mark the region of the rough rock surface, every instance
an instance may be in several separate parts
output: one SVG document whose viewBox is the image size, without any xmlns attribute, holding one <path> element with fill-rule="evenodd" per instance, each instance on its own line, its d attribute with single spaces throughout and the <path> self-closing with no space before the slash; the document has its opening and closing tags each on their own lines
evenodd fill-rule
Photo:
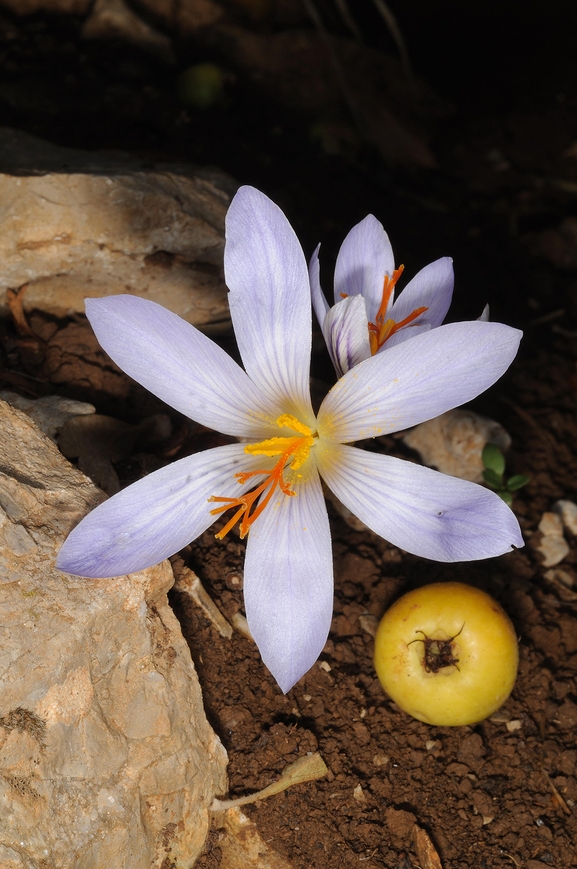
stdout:
<svg viewBox="0 0 577 869">
<path fill-rule="evenodd" d="M 174 30 L 178 29 L 185 33 L 192 33 L 201 28 L 211 25 L 221 17 L 222 11 L 218 4 L 212 0 L 157 0 L 140 0 L 138 6 L 145 9 L 164 25 Z M 0 0 L 0 5 L 19 15 L 26 15 L 39 12 L 48 12 L 58 14 L 86 15 L 94 9 L 93 0 Z"/>
<path fill-rule="evenodd" d="M 38 309 L 59 317 L 84 312 L 84 298 L 128 292 L 158 301 L 195 325 L 221 328 L 230 322 L 222 271 L 225 214 L 234 185 L 226 175 L 185 166 L 159 164 L 151 170 L 128 156 L 83 152 L 56 146 L 15 130 L 0 128 L 0 258 L 3 266 L 0 281 L 0 313 L 7 314 L 6 289 L 27 286 L 22 297 L 25 311 Z"/>
<path fill-rule="evenodd" d="M 102 498 L 102 494 L 61 456 L 54 444 L 23 413 L 0 401 L 0 581 L 2 585 L 0 631 L 0 866 L 12 869 L 104 869 L 189 868 L 203 846 L 209 823 L 209 808 L 214 796 L 226 790 L 224 749 L 205 719 L 200 689 L 187 646 L 165 596 L 174 578 L 167 562 L 149 570 L 111 580 L 83 580 L 56 571 L 53 561 L 62 540 L 79 519 Z"/>
<path fill-rule="evenodd" d="M 55 395 L 46 396 L 36 399 L 29 399 L 8 390 L 0 391 L 0 399 L 17 408 L 31 417 L 40 430 L 56 443 L 56 436 L 61 427 L 69 420 L 81 415 L 91 415 L 95 413 L 95 407 L 89 403 L 81 402 L 61 396 Z"/>
<path fill-rule="evenodd" d="M 88 39 L 123 39 L 138 46 L 144 50 L 149 51 L 169 63 L 175 62 L 170 39 L 167 35 L 159 32 L 145 22 L 122 0 L 95 0 L 88 17 L 85 21 L 82 28 L 82 37 Z"/>
<path fill-rule="evenodd" d="M 25 15 L 35 13 L 41 11 L 46 11 L 58 13 L 85 14 L 88 10 L 91 4 L 91 0 L 1 0 L 0 5 L 9 9 L 16 14 Z"/>
<path fill-rule="evenodd" d="M 291 869 L 290 864 L 270 847 L 262 838 L 255 823 L 251 820 L 238 808 L 232 808 L 223 813 L 221 835 L 218 840 L 221 853 L 221 859 L 219 869 Z"/>
<path fill-rule="evenodd" d="M 417 426 L 402 438 L 405 444 L 418 452 L 426 465 L 436 467 L 440 472 L 475 482 L 483 482 L 482 450 L 487 443 L 495 444 L 504 453 L 511 445 L 511 438 L 499 423 L 467 410 L 455 409 Z"/>
</svg>

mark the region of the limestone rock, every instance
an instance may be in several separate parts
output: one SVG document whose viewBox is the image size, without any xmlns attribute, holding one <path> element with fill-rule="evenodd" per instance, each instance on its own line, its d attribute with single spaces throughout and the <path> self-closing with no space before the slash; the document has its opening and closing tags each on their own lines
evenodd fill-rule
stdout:
<svg viewBox="0 0 577 869">
<path fill-rule="evenodd" d="M 54 559 L 62 540 L 79 519 L 104 497 L 87 478 L 71 466 L 25 414 L 0 401 L 0 580 L 2 584 L 0 634 L 3 653 L 0 681 L 0 866 L 15 869 L 40 869 L 51 865 L 60 869 L 159 869 L 166 866 L 189 869 L 203 846 L 209 823 L 209 808 L 215 795 L 226 791 L 224 749 L 205 719 L 200 689 L 187 646 L 165 596 L 174 578 L 167 562 L 149 570 L 116 579 L 92 580 L 75 578 L 55 570 Z"/>
<path fill-rule="evenodd" d="M 123 0 L 95 0 L 89 16 L 84 22 L 81 33 L 83 38 L 90 39 L 122 39 L 156 55 L 170 64 L 175 62 L 170 38 L 151 27 L 130 9 Z"/>
<path fill-rule="evenodd" d="M 81 415 L 90 415 L 95 413 L 95 407 L 91 404 L 55 395 L 46 396 L 36 399 L 28 399 L 18 394 L 6 390 L 0 392 L 0 399 L 21 410 L 33 419 L 38 428 L 52 440 L 56 442 L 56 435 L 62 426 L 69 420 Z"/>
<path fill-rule="evenodd" d="M 440 416 L 417 426 L 403 437 L 403 442 L 419 453 L 425 465 L 434 467 L 443 473 L 475 482 L 482 482 L 483 476 L 482 450 L 487 443 L 493 443 L 504 453 L 511 445 L 511 438 L 502 426 L 498 423 L 468 410 L 452 410 Z"/>
<path fill-rule="evenodd" d="M 177 0 L 139 0 L 138 6 L 146 10 L 172 32 L 191 33 L 215 23 L 222 17 L 223 11 L 216 0 Z M 0 6 L 6 8 L 19 15 L 25 15 L 40 12 L 47 12 L 61 14 L 87 15 L 93 6 L 93 0 L 0 0 Z"/>
<path fill-rule="evenodd" d="M 25 15 L 35 13 L 41 11 L 47 11 L 57 13 L 67 13 L 79 15 L 85 14 L 88 10 L 92 0 L 0 0 L 0 5 L 9 9 L 16 14 Z"/>
<path fill-rule="evenodd" d="M 172 32 L 177 32 L 181 34 L 191 34 L 201 29 L 215 24 L 223 15 L 223 9 L 217 0 L 181 0 L 177 3 L 172 0 L 140 0 L 139 5 L 149 12 Z"/>
<path fill-rule="evenodd" d="M 262 838 L 255 823 L 248 818 L 239 808 L 230 808 L 223 815 L 222 822 L 222 833 L 219 843 L 221 855 L 220 869 L 291 869 L 291 865 L 268 845 Z"/>
<path fill-rule="evenodd" d="M 6 289 L 27 286 L 22 298 L 25 311 L 38 309 L 59 317 L 84 312 L 84 298 L 130 293 L 157 301 L 195 325 L 223 329 L 230 322 L 222 269 L 224 238 L 224 217 L 235 185 L 225 174 L 163 163 L 149 169 L 126 155 L 101 154 L 62 148 L 8 128 L 0 128 L 0 197 L 4 205 L 0 217 L 0 314 L 7 314 Z"/>
</svg>

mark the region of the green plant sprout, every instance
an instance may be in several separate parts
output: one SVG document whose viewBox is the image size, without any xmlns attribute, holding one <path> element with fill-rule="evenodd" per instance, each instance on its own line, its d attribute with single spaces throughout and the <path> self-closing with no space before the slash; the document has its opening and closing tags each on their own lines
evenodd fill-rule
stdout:
<svg viewBox="0 0 577 869">
<path fill-rule="evenodd" d="M 525 475 L 519 474 L 511 476 L 505 483 L 504 477 L 505 465 L 505 458 L 502 452 L 495 444 L 487 443 L 484 448 L 482 454 L 482 461 L 484 466 L 483 477 L 488 486 L 492 488 L 502 499 L 508 506 L 512 506 L 513 498 L 513 493 L 517 491 L 528 483 L 530 478 Z"/>
</svg>

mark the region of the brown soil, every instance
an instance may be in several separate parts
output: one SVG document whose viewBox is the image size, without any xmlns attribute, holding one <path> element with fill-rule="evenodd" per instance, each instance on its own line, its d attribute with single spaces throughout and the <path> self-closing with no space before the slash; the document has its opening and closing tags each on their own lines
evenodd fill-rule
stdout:
<svg viewBox="0 0 577 869">
<path fill-rule="evenodd" d="M 572 869 L 577 863 L 577 623 L 577 541 L 568 534 L 571 550 L 558 571 L 544 568 L 538 550 L 540 517 L 559 498 L 577 499 L 577 280 L 576 186 L 577 94 L 563 64 L 572 47 L 562 28 L 545 34 L 559 12 L 544 21 L 518 4 L 505 4 L 510 23 L 522 24 L 514 54 L 501 54 L 500 24 L 482 4 L 471 4 L 485 40 L 483 56 L 467 57 L 467 20 L 457 42 L 458 76 L 434 65 L 451 51 L 442 30 L 453 13 L 462 22 L 458 3 L 448 3 L 439 21 L 432 22 L 426 4 L 415 2 L 402 25 L 430 82 L 455 103 L 452 115 L 420 125 L 439 166 L 428 170 L 390 168 L 372 149 L 328 155 L 309 141 L 309 118 L 276 103 L 238 66 L 227 105 L 204 114 L 182 108 L 175 96 L 176 73 L 122 45 L 80 43 L 78 18 L 0 16 L 0 38 L 7 76 L 0 86 L 0 121 L 69 146 L 126 149 L 147 157 L 217 163 L 242 182 L 254 183 L 284 206 L 309 253 L 322 237 L 327 265 L 347 230 L 370 210 L 384 222 L 410 274 L 437 255 L 453 254 L 458 279 L 452 319 L 477 316 L 488 299 L 494 318 L 526 329 L 522 350 L 508 375 L 473 407 L 502 423 L 514 439 L 506 470 L 532 477 L 513 502 L 528 545 L 507 557 L 473 564 L 439 565 L 402 553 L 371 533 L 352 530 L 330 507 L 335 555 L 335 607 L 331 634 L 319 662 L 285 697 L 265 669 L 253 644 L 238 633 L 226 641 L 183 594 L 171 596 L 201 678 L 207 713 L 229 754 L 230 796 L 264 788 L 295 758 L 318 749 L 330 770 L 327 778 L 298 786 L 245 809 L 266 842 L 299 869 L 365 866 L 369 869 L 428 869 L 414 839 L 415 826 L 427 832 L 444 869 L 498 869 L 508 867 Z M 520 672 L 512 696 L 498 713 L 474 727 L 433 728 L 405 716 L 384 694 L 373 671 L 371 625 L 402 591 L 435 580 L 459 580 L 493 593 L 510 615 L 520 638 Z M 98 410 L 134 424 L 157 411 L 170 413 L 174 434 L 162 447 L 146 447 L 115 467 L 124 484 L 173 457 L 213 445 L 212 436 L 170 412 L 106 364 L 86 323 L 54 322 L 37 313 L 29 323 L 46 344 L 3 325 L 3 384 L 31 395 L 55 392 L 97 402 Z M 183 553 L 226 618 L 242 610 L 243 543 L 234 535 L 219 543 L 210 530 Z M 178 66 L 211 58 L 210 39 L 181 45 Z M 219 864 L 219 833 L 215 830 L 198 869 L 216 869 Z M 321 348 L 313 359 L 317 377 L 331 377 Z M 488 51 L 493 59 L 487 78 L 478 65 Z M 398 440 L 389 438 L 383 447 L 405 456 Z M 526 61 L 538 42 L 539 71 Z M 365 29 L 373 24 L 367 3 Z"/>
<path fill-rule="evenodd" d="M 236 633 L 231 641 L 220 638 L 204 617 L 179 594 L 174 599 L 201 678 L 208 713 L 229 752 L 230 795 L 264 788 L 296 757 L 318 749 L 330 769 L 327 779 L 298 787 L 246 809 L 266 840 L 300 869 L 364 865 L 400 869 L 418 866 L 412 837 L 415 824 L 429 832 L 445 869 L 514 866 L 534 868 L 575 866 L 577 776 L 574 732 L 577 725 L 577 629 L 575 613 L 577 594 L 546 574 L 534 545 L 541 537 L 536 527 L 544 509 L 567 492 L 567 480 L 577 480 L 574 446 L 577 433 L 573 399 L 562 409 L 553 406 L 554 385 L 531 377 L 531 364 L 520 361 L 508 381 L 507 391 L 518 396 L 525 389 L 522 415 L 507 401 L 500 417 L 513 436 L 520 470 L 530 473 L 533 481 L 514 503 L 528 542 L 525 550 L 483 563 L 450 565 L 431 564 L 399 552 L 371 533 L 353 531 L 336 515 L 332 514 L 336 575 L 334 617 L 330 637 L 318 664 L 284 697 L 260 661 L 254 645 Z M 491 719 L 473 727 L 445 728 L 427 726 L 408 717 L 386 698 L 372 670 L 373 638 L 363 627 L 367 613 L 378 618 L 401 591 L 435 580 L 456 580 L 477 585 L 495 596 L 511 616 L 520 639 L 520 671 L 513 695 Z M 243 607 L 238 582 L 242 576 L 243 544 L 236 540 L 216 546 L 210 530 L 192 546 L 187 558 L 228 618 Z M 573 376 L 576 362 L 559 358 L 555 369 L 559 378 Z M 561 567 L 576 580 L 577 549 L 575 545 Z M 202 869 L 219 866 L 214 848 L 198 863 Z M 528 403 L 527 396 L 547 386 L 544 398 Z M 554 419 L 556 438 L 549 434 Z"/>
</svg>

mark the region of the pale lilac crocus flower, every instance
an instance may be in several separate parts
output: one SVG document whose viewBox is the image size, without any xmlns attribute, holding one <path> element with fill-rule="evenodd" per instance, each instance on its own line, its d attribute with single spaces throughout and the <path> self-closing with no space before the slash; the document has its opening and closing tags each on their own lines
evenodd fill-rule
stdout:
<svg viewBox="0 0 577 869">
<path fill-rule="evenodd" d="M 343 504 L 375 532 L 403 549 L 430 559 L 449 562 L 487 558 L 524 545 L 514 514 L 494 492 L 415 464 L 354 447 L 351 443 L 413 426 L 475 397 L 502 376 L 517 352 L 521 333 L 504 325 L 480 322 L 442 326 L 357 365 L 330 390 L 315 416 L 310 399 L 311 303 L 306 261 L 294 231 L 279 208 L 254 188 L 242 187 L 233 199 L 226 220 L 225 272 L 232 320 L 244 369 L 200 331 L 156 303 L 127 295 L 87 300 L 87 315 L 103 348 L 123 370 L 172 407 L 201 424 L 242 441 L 193 454 L 147 476 L 98 506 L 70 533 L 58 556 L 59 569 L 87 577 L 116 576 L 141 570 L 171 556 L 205 531 L 223 511 L 232 510 L 232 517 L 217 535 L 220 539 L 239 521 L 241 537 L 248 534 L 244 574 L 244 598 L 249 627 L 264 661 L 285 693 L 314 664 L 329 634 L 333 598 L 333 568 L 329 525 L 321 477 Z"/>
<path fill-rule="evenodd" d="M 382 225 L 373 215 L 369 214 L 349 232 L 340 248 L 335 267 L 334 282 L 334 306 L 329 306 L 320 284 L 319 244 L 314 253 L 309 266 L 313 305 L 335 369 L 339 377 L 359 362 L 442 324 L 451 304 L 454 281 L 452 259 L 448 257 L 441 258 L 423 268 L 408 283 L 400 294 L 396 294 L 396 285 L 404 269 L 402 265 L 396 268 L 392 247 L 388 236 Z"/>
</svg>

